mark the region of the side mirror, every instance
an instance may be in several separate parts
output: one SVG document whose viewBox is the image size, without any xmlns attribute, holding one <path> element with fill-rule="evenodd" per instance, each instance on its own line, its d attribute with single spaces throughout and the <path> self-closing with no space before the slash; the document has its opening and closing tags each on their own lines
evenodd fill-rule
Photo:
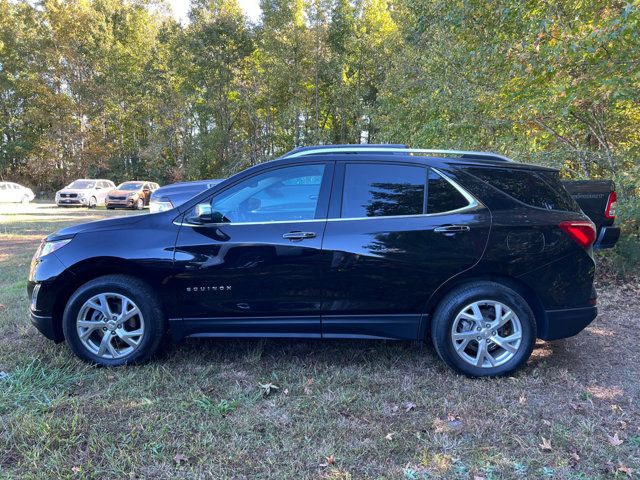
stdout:
<svg viewBox="0 0 640 480">
<path fill-rule="evenodd" d="M 210 203 L 202 203 L 195 206 L 194 210 L 194 214 L 188 219 L 192 223 L 199 224 L 203 224 L 212 223 L 212 211 Z"/>
</svg>

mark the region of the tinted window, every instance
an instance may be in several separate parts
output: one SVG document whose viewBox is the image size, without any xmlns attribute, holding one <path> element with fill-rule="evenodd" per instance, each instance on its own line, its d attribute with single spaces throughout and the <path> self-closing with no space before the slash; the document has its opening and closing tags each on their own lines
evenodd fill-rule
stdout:
<svg viewBox="0 0 640 480">
<path fill-rule="evenodd" d="M 345 218 L 409 215 L 422 214 L 424 209 L 426 171 L 424 167 L 399 165 L 375 164 L 346 164 L 341 216 Z"/>
<path fill-rule="evenodd" d="M 469 203 L 465 197 L 448 181 L 436 172 L 432 170 L 429 170 L 428 190 L 427 213 L 431 214 L 451 211 L 466 207 Z"/>
<path fill-rule="evenodd" d="M 549 171 L 513 170 L 493 168 L 470 168 L 468 172 L 523 203 L 536 207 L 552 210 L 579 211 L 579 208 L 573 199 L 564 188 L 561 183 L 557 172 Z"/>
<path fill-rule="evenodd" d="M 325 169 L 325 165 L 303 165 L 280 168 L 256 175 L 239 183 L 212 199 L 212 211 L 222 214 L 225 220 L 231 222 L 258 222 L 306 220 L 315 218 L 320 189 Z"/>
</svg>

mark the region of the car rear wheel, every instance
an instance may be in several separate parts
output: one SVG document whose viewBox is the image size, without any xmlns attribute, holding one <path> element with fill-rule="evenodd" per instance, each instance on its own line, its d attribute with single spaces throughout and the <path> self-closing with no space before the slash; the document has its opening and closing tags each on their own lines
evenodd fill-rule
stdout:
<svg viewBox="0 0 640 480">
<path fill-rule="evenodd" d="M 24 205 L 28 205 L 30 202 L 28 195 L 24 195 L 21 200 L 21 203 Z"/>
<path fill-rule="evenodd" d="M 431 332 L 433 342 L 438 354 L 449 366 L 466 375 L 473 377 L 508 375 L 525 364 L 532 351 L 536 336 L 535 316 L 524 298 L 512 289 L 496 282 L 476 282 L 463 286 L 449 293 L 439 304 L 434 314 Z"/>
<path fill-rule="evenodd" d="M 97 199 L 94 197 L 90 197 L 88 204 L 88 207 L 91 208 L 96 208 L 97 204 Z"/>
<path fill-rule="evenodd" d="M 66 341 L 73 352 L 83 360 L 102 366 L 116 366 L 147 361 L 160 347 L 166 329 L 164 315 L 159 301 L 153 289 L 137 278 L 124 275 L 109 275 L 92 280 L 78 289 L 71 297 L 66 306 L 63 317 L 63 328 Z"/>
</svg>

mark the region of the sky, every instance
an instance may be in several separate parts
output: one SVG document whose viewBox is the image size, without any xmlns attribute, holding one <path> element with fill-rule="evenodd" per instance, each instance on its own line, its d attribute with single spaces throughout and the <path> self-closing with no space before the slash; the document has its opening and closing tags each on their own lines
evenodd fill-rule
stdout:
<svg viewBox="0 0 640 480">
<path fill-rule="evenodd" d="M 186 23 L 189 6 L 189 0 L 167 0 L 173 11 L 175 17 L 183 23 Z M 250 20 L 254 21 L 254 22 L 258 20 L 260 13 L 259 0 L 238 0 L 238 2 Z"/>
</svg>

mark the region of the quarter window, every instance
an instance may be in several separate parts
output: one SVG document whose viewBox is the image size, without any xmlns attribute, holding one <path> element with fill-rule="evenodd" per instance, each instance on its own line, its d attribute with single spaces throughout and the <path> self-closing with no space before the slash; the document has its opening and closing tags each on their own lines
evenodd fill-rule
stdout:
<svg viewBox="0 0 640 480">
<path fill-rule="evenodd" d="M 429 169 L 428 184 L 428 189 L 427 214 L 442 213 L 455 210 L 466 207 L 469 203 L 465 197 L 448 181 L 436 172 Z"/>
<path fill-rule="evenodd" d="M 424 213 L 426 168 L 418 166 L 379 164 L 346 164 L 341 213 L 341 218 L 354 218 L 413 215 Z"/>
<path fill-rule="evenodd" d="M 323 164 L 312 164 L 280 168 L 256 175 L 239 183 L 223 192 L 212 199 L 211 208 L 214 218 L 218 221 L 235 223 L 242 222 L 259 222 L 308 220 L 316 218 L 316 211 L 325 169 Z"/>
</svg>

